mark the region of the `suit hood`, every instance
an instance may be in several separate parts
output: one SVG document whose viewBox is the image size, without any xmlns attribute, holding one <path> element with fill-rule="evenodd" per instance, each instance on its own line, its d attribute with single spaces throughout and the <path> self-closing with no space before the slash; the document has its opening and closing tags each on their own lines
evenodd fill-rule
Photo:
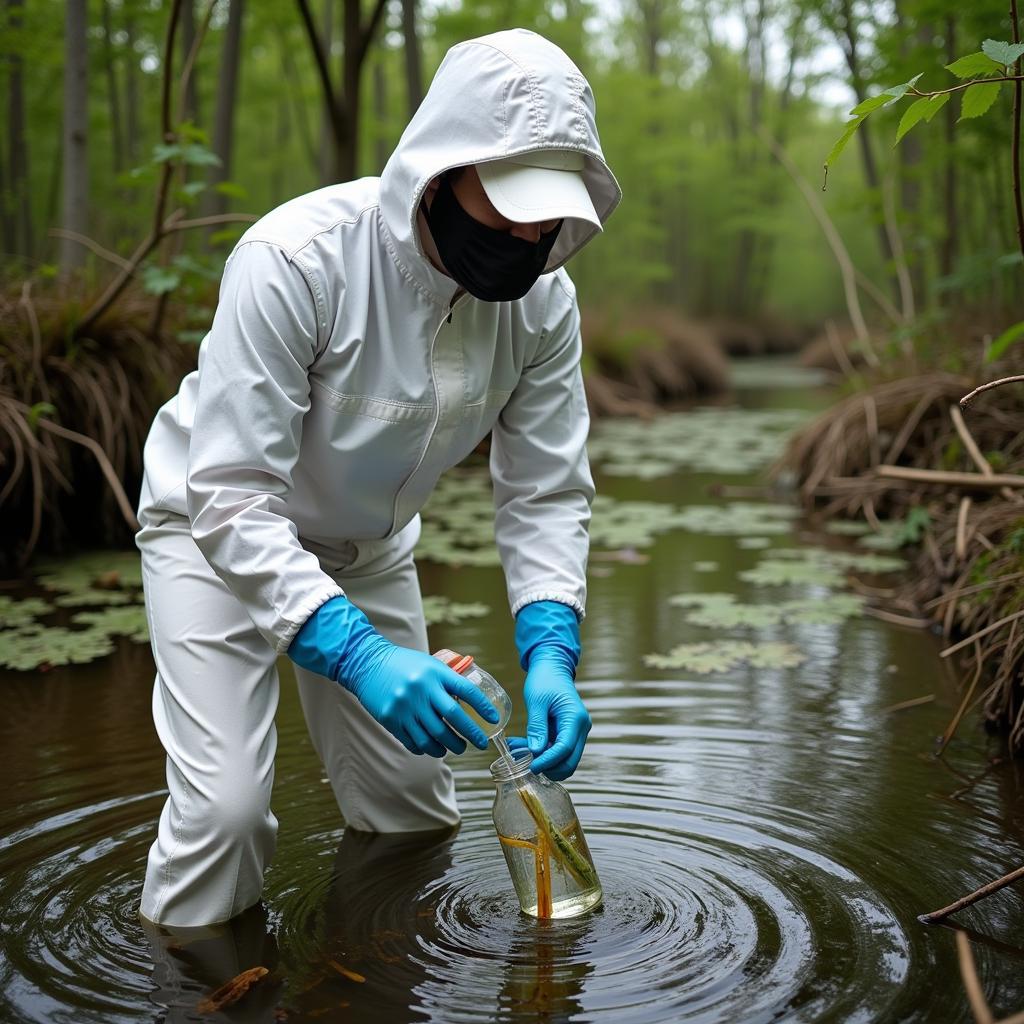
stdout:
<svg viewBox="0 0 1024 1024">
<path fill-rule="evenodd" d="M 447 51 L 423 101 L 406 128 L 380 177 L 380 209 L 397 261 L 432 293 L 451 288 L 452 281 L 432 267 L 422 248 L 417 227 L 417 212 L 428 182 L 450 168 L 502 159 L 535 150 L 562 149 L 579 152 L 586 158 L 582 176 L 602 226 L 621 199 L 621 191 L 603 156 L 595 122 L 595 102 L 590 86 L 578 68 L 558 46 L 532 31 L 519 28 L 498 32 L 459 43 Z M 544 269 L 546 274 L 563 265 L 600 230 L 593 224 L 572 217 L 565 221 Z"/>
</svg>

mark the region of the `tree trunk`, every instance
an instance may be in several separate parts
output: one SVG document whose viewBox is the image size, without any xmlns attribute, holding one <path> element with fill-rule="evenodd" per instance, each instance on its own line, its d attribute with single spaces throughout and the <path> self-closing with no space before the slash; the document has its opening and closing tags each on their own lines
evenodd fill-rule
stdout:
<svg viewBox="0 0 1024 1024">
<path fill-rule="evenodd" d="M 28 143 L 25 132 L 25 109 L 23 71 L 23 59 L 19 53 L 11 52 L 8 57 L 8 166 L 9 208 L 14 244 L 9 251 L 25 256 L 32 256 L 34 248 L 31 212 L 31 199 L 28 154 Z M 12 30 L 21 29 L 23 0 L 8 0 L 8 22 Z"/>
<path fill-rule="evenodd" d="M 184 0 L 181 11 L 181 68 L 185 67 L 195 42 L 196 34 L 196 27 L 194 5 L 194 0 Z M 183 107 L 183 119 L 197 125 L 200 117 L 198 102 L 197 79 L 197 68 L 193 66 L 186 88 Z"/>
<path fill-rule="evenodd" d="M 319 155 L 320 179 L 322 185 L 329 185 L 334 179 L 334 168 L 336 141 L 332 123 L 331 108 L 331 97 L 325 96 L 322 103 L 322 122 Z M 324 7 L 323 26 L 323 45 L 326 53 L 330 54 L 333 50 L 334 30 L 333 16 L 336 0 L 326 0 Z"/>
<path fill-rule="evenodd" d="M 85 234 L 88 230 L 87 31 L 87 0 L 66 0 L 63 135 L 63 197 L 61 222 L 65 229 Z M 61 276 L 66 279 L 84 264 L 84 249 L 80 243 L 62 238 L 59 249 L 59 266 Z"/>
<path fill-rule="evenodd" d="M 112 167 L 116 176 L 124 170 L 124 142 L 120 91 L 112 42 L 113 34 L 109 0 L 103 0 L 102 7 L 103 47 L 112 137 Z"/>
<path fill-rule="evenodd" d="M 380 174 L 384 167 L 390 154 L 386 129 L 388 121 L 387 86 L 387 78 L 384 63 L 381 55 L 374 62 L 373 87 L 375 159 L 376 167 L 376 173 Z"/>
<path fill-rule="evenodd" d="M 405 68 L 409 118 L 416 112 L 423 98 L 422 71 L 420 46 L 416 28 L 417 19 L 416 0 L 402 0 Z"/>
<path fill-rule="evenodd" d="M 233 139 L 244 10 L 244 0 L 230 0 L 227 25 L 221 53 L 212 146 L 213 151 L 220 160 L 220 165 L 212 168 L 210 172 L 210 189 L 206 194 L 205 215 L 217 215 L 227 212 L 227 197 L 214 188 L 218 183 L 230 180 L 232 169 Z"/>
<path fill-rule="evenodd" d="M 135 48 L 136 40 L 134 19 L 129 5 L 125 10 L 125 24 L 127 59 L 125 67 L 125 103 L 126 123 L 125 156 L 130 166 L 135 167 L 138 162 L 141 139 L 140 134 L 139 101 L 140 91 L 139 60 Z"/>
<path fill-rule="evenodd" d="M 373 39 L 384 12 L 387 0 L 376 0 L 371 15 L 364 26 L 361 14 L 359 0 L 343 0 L 343 18 L 344 44 L 342 60 L 341 86 L 336 95 L 329 62 L 329 55 L 313 20 L 308 0 L 297 0 L 299 8 L 316 63 L 325 105 L 330 117 L 335 159 L 335 180 L 346 181 L 355 177 L 359 166 L 358 151 L 361 79 L 362 71 Z"/>
<path fill-rule="evenodd" d="M 842 0 L 842 15 L 839 39 L 851 77 L 851 82 L 858 104 L 865 100 L 867 92 L 858 51 L 858 35 L 852 7 L 852 0 Z M 881 183 L 875 156 L 870 124 L 864 123 L 857 133 L 866 184 L 876 197 L 881 197 Z M 877 232 L 880 250 L 888 268 L 894 263 L 894 255 L 886 227 L 878 212 L 880 208 L 873 199 L 872 208 L 878 217 Z M 891 271 L 887 271 L 894 292 L 898 292 L 898 285 Z"/>
<path fill-rule="evenodd" d="M 943 186 L 943 202 L 946 230 L 940 252 L 940 273 L 944 276 L 952 273 L 957 259 L 959 244 L 958 204 L 957 200 L 958 188 L 955 147 L 955 132 L 956 117 L 953 103 L 947 103 L 944 111 L 945 157 L 945 176 Z M 954 15 L 949 15 L 945 21 L 946 51 L 946 58 L 949 63 L 956 59 L 956 25 Z"/>
</svg>

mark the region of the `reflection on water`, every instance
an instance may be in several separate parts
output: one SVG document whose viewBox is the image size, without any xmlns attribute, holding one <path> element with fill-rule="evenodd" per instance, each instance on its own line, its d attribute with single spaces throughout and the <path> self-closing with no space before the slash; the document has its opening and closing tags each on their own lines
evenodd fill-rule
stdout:
<svg viewBox="0 0 1024 1024">
<path fill-rule="evenodd" d="M 0 731 L 5 783 L 0 799 L 0 1021 L 199 1021 L 199 1002 L 228 978 L 259 963 L 270 973 L 220 1018 L 241 1021 L 505 1022 L 968 1021 L 950 929 L 921 927 L 915 917 L 1022 863 L 1022 800 L 1015 766 L 989 763 L 999 746 L 966 723 L 946 759 L 935 762 L 930 751 L 957 703 L 952 679 L 932 636 L 857 617 L 832 623 L 776 622 L 755 638 L 794 644 L 806 659 L 799 668 L 735 668 L 708 676 L 645 667 L 643 655 L 712 636 L 667 602 L 670 594 L 731 592 L 743 603 L 826 597 L 818 583 L 760 589 L 737 578 L 763 555 L 732 536 L 673 531 L 656 539 L 648 560 L 601 561 L 592 582 L 580 687 L 596 723 L 580 771 L 568 784 L 606 890 L 603 908 L 580 919 L 543 923 L 521 916 L 489 814 L 493 793 L 484 751 L 454 759 L 464 820 L 458 832 L 382 838 L 345 830 L 308 740 L 284 660 L 275 805 L 281 835 L 261 906 L 224 927 L 184 935 L 143 928 L 136 915 L 146 856 L 163 798 L 163 763 L 149 717 L 151 663 L 147 649 L 126 645 L 93 666 L 0 677 L 5 699 Z M 998 1014 L 1024 1008 L 1024 919 L 1019 892 L 1007 891 L 962 914 L 958 922 L 970 930 L 984 985 Z M 431 644 L 471 652 L 507 686 L 517 704 L 511 731 L 524 725 L 510 624 L 503 610 L 432 631 Z M 502 578 L 496 569 L 423 565 L 426 592 L 504 608 Z M 617 477 L 600 481 L 614 497 L 707 505 L 710 475 L 683 474 L 646 482 Z M 839 539 L 807 534 L 799 523 L 770 544 L 844 545 Z M 803 395 L 744 394 L 744 401 L 785 408 Z M 888 705 L 933 692 L 934 702 L 891 714 Z M 754 638 L 741 630 L 722 630 L 720 638 Z"/>
</svg>

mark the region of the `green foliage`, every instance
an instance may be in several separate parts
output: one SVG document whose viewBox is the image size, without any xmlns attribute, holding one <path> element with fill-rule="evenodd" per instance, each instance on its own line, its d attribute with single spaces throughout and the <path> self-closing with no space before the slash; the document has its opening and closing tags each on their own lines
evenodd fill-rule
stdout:
<svg viewBox="0 0 1024 1024">
<path fill-rule="evenodd" d="M 992 342 L 986 353 L 985 362 L 991 362 L 998 360 L 1012 344 L 1024 337 L 1024 320 L 1010 326 Z"/>
</svg>

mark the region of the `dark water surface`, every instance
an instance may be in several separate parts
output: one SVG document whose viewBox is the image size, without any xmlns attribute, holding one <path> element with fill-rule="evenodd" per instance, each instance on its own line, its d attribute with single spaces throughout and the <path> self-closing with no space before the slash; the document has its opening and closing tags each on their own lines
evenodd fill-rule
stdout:
<svg viewBox="0 0 1024 1024">
<path fill-rule="evenodd" d="M 542 923 L 521 916 L 489 817 L 493 791 L 481 751 L 453 759 L 465 821 L 455 836 L 374 837 L 346 832 L 312 750 L 284 659 L 274 811 L 280 819 L 279 843 L 260 907 L 227 926 L 184 937 L 145 933 L 136 916 L 146 854 L 164 797 L 163 763 L 149 715 L 152 662 L 147 648 L 127 645 L 91 666 L 37 673 L 2 673 L 0 833 L 0 1022 L 259 1021 L 487 1022 L 492 1021 L 722 1022 L 803 1021 L 968 1021 L 951 928 L 922 926 L 915 919 L 1023 863 L 1021 767 L 990 762 L 1001 750 L 969 717 L 943 761 L 931 754 L 957 703 L 954 678 L 935 637 L 859 617 L 837 625 L 776 626 L 766 636 L 795 644 L 808 659 L 796 669 L 737 669 L 705 676 L 646 668 L 641 656 L 715 634 L 689 626 L 667 596 L 690 591 L 733 591 L 749 602 L 822 596 L 819 584 L 759 590 L 735 579 L 764 553 L 740 547 L 736 538 L 675 531 L 658 538 L 644 564 L 594 561 L 580 685 L 595 725 L 580 771 L 568 783 L 604 884 L 604 908 L 575 922 Z M 512 724 L 522 732 L 520 684 L 499 570 L 421 565 L 424 592 L 490 604 L 492 615 L 430 630 L 432 644 L 471 652 L 509 688 L 518 707 Z M 1024 1008 L 1024 920 L 1020 887 L 990 898 L 956 918 L 970 935 L 986 993 L 998 1016 Z M 706 504 L 708 483 L 750 484 L 752 477 L 685 473 L 648 482 L 619 477 L 600 480 L 601 491 L 622 498 Z M 199 1000 L 233 975 L 258 964 L 271 974 L 220 1016 L 198 1014 Z M 824 399 L 779 389 L 740 394 L 744 405 L 782 407 Z M 797 526 L 771 544 L 847 544 Z M 902 712 L 885 711 L 893 703 L 931 693 L 935 701 Z M 333 965 L 365 977 L 361 984 Z"/>
</svg>

